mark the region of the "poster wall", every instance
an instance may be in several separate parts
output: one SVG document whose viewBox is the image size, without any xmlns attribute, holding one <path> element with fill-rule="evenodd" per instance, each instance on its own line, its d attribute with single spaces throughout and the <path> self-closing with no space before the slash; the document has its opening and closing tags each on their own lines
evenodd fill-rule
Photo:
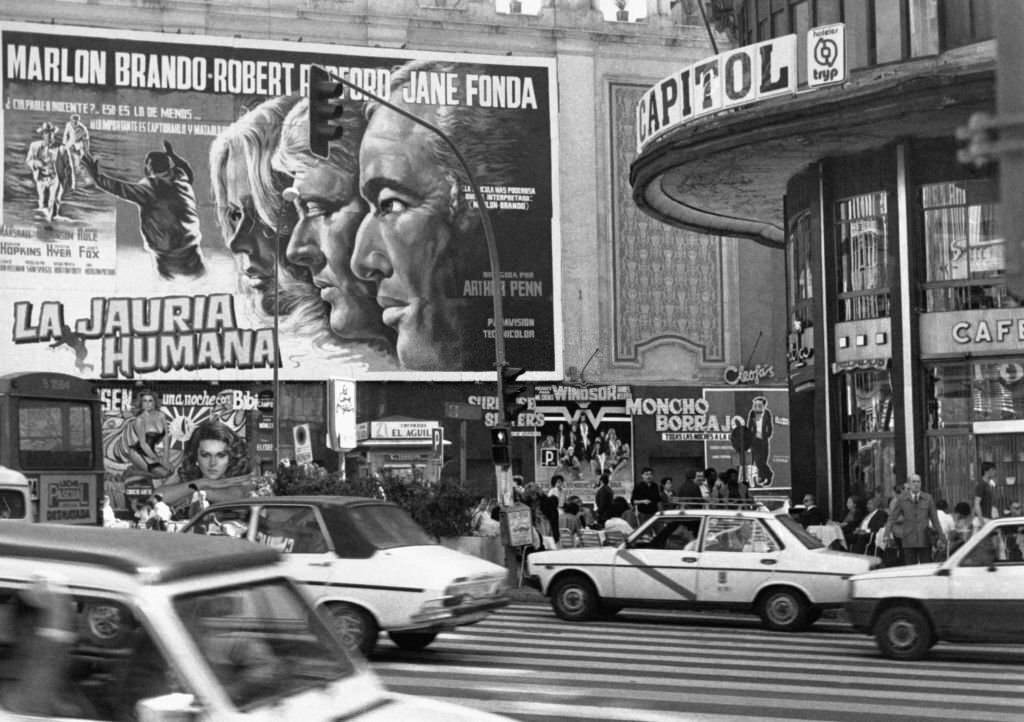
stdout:
<svg viewBox="0 0 1024 722">
<path fill-rule="evenodd" d="M 144 499 L 153 493 L 161 493 L 168 504 L 175 508 L 188 504 L 192 493 L 188 485 L 195 482 L 208 496 L 209 502 L 249 496 L 256 488 L 251 478 L 253 469 L 253 448 L 249 441 L 250 419 L 259 412 L 272 412 L 273 402 L 269 395 L 260 395 L 246 389 L 193 384 L 162 384 L 159 388 L 139 387 L 121 382 L 98 387 L 103 417 L 103 454 L 106 473 L 105 488 L 116 508 L 130 506 L 137 499 Z"/>
<path fill-rule="evenodd" d="M 112 39 L 105 30 L 47 25 L 0 23 L 0 62 L 3 182 L 0 191 L 0 320 L 0 351 L 10 372 L 44 367 L 93 379 L 266 380 L 276 363 L 284 380 L 320 379 L 340 375 L 359 380 L 478 380 L 494 377 L 493 282 L 503 296 L 506 351 L 538 381 L 561 377 L 557 213 L 554 61 L 548 59 L 436 54 L 272 41 L 125 32 Z M 310 154 L 307 83 L 312 63 L 385 96 L 455 139 L 486 202 L 500 259 L 501 279 L 492 279 L 480 208 L 464 168 L 437 135 L 354 91 L 342 92 L 344 133 L 323 159 Z"/>
<path fill-rule="evenodd" d="M 610 485 L 615 495 L 629 498 L 633 484 L 632 423 L 627 408 L 631 395 L 629 386 L 580 387 L 561 385 L 537 385 L 535 392 L 535 418 L 544 420 L 536 435 L 535 478 L 543 488 L 555 474 L 561 474 L 565 481 L 565 496 L 579 496 L 584 503 L 593 504 L 600 474 L 607 472 L 610 476 Z"/>
<path fill-rule="evenodd" d="M 771 495 L 778 491 L 783 496 L 791 489 L 790 445 L 788 391 L 782 388 L 732 386 L 723 388 L 681 387 L 635 387 L 633 396 L 627 406 L 634 425 L 634 436 L 647 448 L 658 448 L 661 456 L 690 456 L 693 443 L 703 445 L 703 467 L 713 467 L 720 472 L 729 468 L 737 469 L 741 479 L 749 480 L 752 493 Z"/>
</svg>

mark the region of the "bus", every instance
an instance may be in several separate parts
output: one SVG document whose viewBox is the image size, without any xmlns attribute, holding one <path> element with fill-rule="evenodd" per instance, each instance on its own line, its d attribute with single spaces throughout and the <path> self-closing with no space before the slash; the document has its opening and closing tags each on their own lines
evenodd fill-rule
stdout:
<svg viewBox="0 0 1024 722">
<path fill-rule="evenodd" d="M 42 372 L 0 375 L 0 467 L 6 467 L 0 477 L 0 518 L 22 518 L 30 521 L 100 525 L 104 477 L 102 446 L 101 403 L 90 382 L 70 375 Z"/>
</svg>

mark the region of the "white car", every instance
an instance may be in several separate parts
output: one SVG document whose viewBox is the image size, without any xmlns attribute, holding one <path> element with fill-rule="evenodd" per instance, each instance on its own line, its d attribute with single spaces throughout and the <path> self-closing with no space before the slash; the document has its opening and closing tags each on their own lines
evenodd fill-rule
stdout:
<svg viewBox="0 0 1024 722">
<path fill-rule="evenodd" d="M 846 607 L 851 623 L 859 630 L 874 636 L 881 653 L 890 658 L 911 660 L 922 658 L 937 641 L 1004 643 L 1023 643 L 1024 637 L 1024 516 L 993 520 L 977 531 L 944 562 L 885 568 L 851 579 L 851 598 Z"/>
<path fill-rule="evenodd" d="M 99 721 L 146 720 L 150 722 L 328 722 L 338 720 L 373 722 L 508 720 L 482 711 L 387 691 L 359 657 L 351 658 L 300 588 L 284 574 L 278 551 L 248 543 L 134 530 L 115 530 L 51 524 L 0 524 L 0 719 L 30 722 L 73 718 Z M 45 617 L 39 616 L 46 589 Z"/>
<path fill-rule="evenodd" d="M 240 537 L 283 551 L 287 573 L 303 584 L 319 606 L 328 611 L 347 647 L 367 655 L 374 649 L 380 629 L 387 632 L 394 643 L 405 650 L 421 650 L 430 644 L 441 629 L 475 623 L 509 602 L 506 569 L 488 561 L 438 545 L 398 505 L 378 499 L 336 496 L 262 497 L 214 504 L 186 525 L 181 533 Z"/>
<path fill-rule="evenodd" d="M 586 620 L 600 613 L 614 613 L 626 606 L 691 609 L 720 608 L 757 613 L 768 628 L 790 631 L 801 630 L 816 620 L 824 609 L 843 606 L 848 597 L 848 579 L 879 564 L 874 557 L 829 550 L 790 516 L 766 511 L 703 508 L 665 511 L 657 515 L 616 546 L 572 548 L 534 553 L 528 557 L 528 582 L 548 596 L 557 615 L 568 620 Z"/>
</svg>

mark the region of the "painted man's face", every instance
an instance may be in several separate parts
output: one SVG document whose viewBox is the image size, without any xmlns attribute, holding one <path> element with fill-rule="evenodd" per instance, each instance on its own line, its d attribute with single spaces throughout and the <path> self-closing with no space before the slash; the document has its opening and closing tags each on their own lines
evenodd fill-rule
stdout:
<svg viewBox="0 0 1024 722">
<path fill-rule="evenodd" d="M 377 302 L 383 310 L 382 320 L 398 333 L 396 353 L 403 367 L 412 369 L 449 369 L 458 366 L 461 357 L 460 318 L 455 302 L 454 275 L 455 233 L 452 208 L 453 194 L 458 192 L 457 182 L 449 170 L 438 165 L 430 150 L 431 133 L 422 127 L 382 106 L 373 115 L 364 134 L 360 151 L 361 193 L 372 209 L 359 226 L 351 268 L 358 277 L 377 283 Z"/>
<path fill-rule="evenodd" d="M 381 322 L 373 284 L 356 278 L 350 267 L 357 229 L 366 213 L 366 205 L 358 194 L 355 174 L 327 161 L 319 161 L 313 166 L 297 171 L 293 186 L 285 191 L 285 197 L 296 205 L 298 220 L 287 245 L 287 257 L 291 262 L 308 268 L 322 299 L 330 305 L 330 328 L 342 339 L 365 339 L 386 337 L 386 331 Z"/>
</svg>

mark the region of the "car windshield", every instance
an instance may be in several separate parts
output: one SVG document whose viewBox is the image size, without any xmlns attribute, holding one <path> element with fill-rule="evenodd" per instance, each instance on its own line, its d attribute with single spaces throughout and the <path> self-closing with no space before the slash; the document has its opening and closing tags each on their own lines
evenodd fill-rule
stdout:
<svg viewBox="0 0 1024 722">
<path fill-rule="evenodd" d="M 431 545 L 435 543 L 417 523 L 403 510 L 396 506 L 381 504 L 352 505 L 348 510 L 353 524 L 365 541 L 377 549 L 386 549 L 407 546 Z"/>
<path fill-rule="evenodd" d="M 790 516 L 785 514 L 778 514 L 775 518 L 795 536 L 803 545 L 809 549 L 815 549 L 824 548 L 824 544 L 817 538 L 811 534 L 798 522 Z"/>
<path fill-rule="evenodd" d="M 205 591 L 175 597 L 175 609 L 204 658 L 234 704 L 243 710 L 312 688 L 323 687 L 355 673 L 353 664 L 332 635 L 293 586 L 283 578 Z"/>
</svg>

